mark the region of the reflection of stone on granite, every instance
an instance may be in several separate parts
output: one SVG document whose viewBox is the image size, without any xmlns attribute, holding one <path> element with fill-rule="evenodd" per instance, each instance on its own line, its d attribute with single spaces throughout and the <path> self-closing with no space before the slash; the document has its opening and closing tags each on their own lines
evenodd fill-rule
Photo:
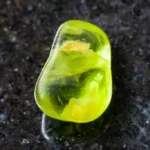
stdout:
<svg viewBox="0 0 150 150">
<path fill-rule="evenodd" d="M 53 119 L 47 116 L 43 113 L 42 117 L 41 126 L 41 130 L 44 138 L 54 147 L 63 147 L 61 146 L 69 147 L 73 146 L 73 147 L 78 145 L 79 146 L 83 146 L 87 143 L 101 135 L 107 130 L 110 125 L 111 121 L 113 118 L 112 114 L 111 116 L 112 107 L 109 107 L 107 111 L 102 116 L 95 120 L 91 122 L 79 124 L 80 123 L 66 122 L 65 122 L 58 120 Z"/>
</svg>

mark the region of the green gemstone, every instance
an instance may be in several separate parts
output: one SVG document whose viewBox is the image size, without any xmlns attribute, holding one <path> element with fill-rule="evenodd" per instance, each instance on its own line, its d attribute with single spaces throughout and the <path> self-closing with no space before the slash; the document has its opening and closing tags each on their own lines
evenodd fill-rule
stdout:
<svg viewBox="0 0 150 150">
<path fill-rule="evenodd" d="M 108 106 L 110 102 L 112 94 L 111 62 L 110 43 L 107 36 L 103 30 L 94 25 L 90 23 L 78 20 L 72 20 L 68 21 L 61 25 L 56 34 L 50 54 L 46 63 L 40 75 L 36 84 L 35 91 L 35 99 L 37 104 L 42 111 L 49 116 L 56 119 L 64 121 L 68 121 L 72 122 L 81 123 L 89 122 L 94 120 L 101 116 Z"/>
</svg>

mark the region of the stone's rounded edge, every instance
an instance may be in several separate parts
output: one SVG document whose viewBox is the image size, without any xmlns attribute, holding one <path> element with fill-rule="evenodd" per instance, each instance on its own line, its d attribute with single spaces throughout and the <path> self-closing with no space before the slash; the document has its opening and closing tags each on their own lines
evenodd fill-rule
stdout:
<svg viewBox="0 0 150 150">
<path fill-rule="evenodd" d="M 42 73 L 43 72 L 41 72 L 39 76 L 37 81 L 36 82 L 34 90 L 34 98 L 37 105 L 40 109 L 41 111 L 42 109 L 38 102 L 37 93 L 37 85 L 39 81 L 40 77 Z M 42 71 L 43 69 L 44 69 L 43 67 Z"/>
<path fill-rule="evenodd" d="M 57 43 L 59 43 L 61 41 L 60 36 L 57 35 L 62 34 L 63 31 L 68 33 L 70 31 L 65 31 L 69 29 L 67 28 L 71 28 L 73 29 L 75 27 L 79 29 L 76 29 L 76 34 L 80 34 L 81 30 L 86 30 L 95 34 L 103 37 L 105 42 L 105 47 L 103 51 L 101 52 L 100 53 L 101 57 L 102 56 L 110 62 L 111 60 L 111 51 L 110 42 L 108 37 L 106 33 L 99 27 L 91 23 L 81 20 L 71 20 L 67 21 L 61 24 L 55 36 L 54 41 L 52 45 L 51 52 L 52 54 L 54 51 L 54 50 L 59 48 L 59 44 L 56 44 L 56 40 L 57 38 Z M 70 34 L 73 34 L 71 31 Z"/>
<path fill-rule="evenodd" d="M 57 40 L 58 35 L 60 32 L 64 24 L 64 23 L 60 25 L 55 35 L 51 48 L 50 54 L 51 56 L 51 52 L 52 53 L 56 50 L 54 49 L 58 49 L 58 47 L 59 49 L 58 44 L 55 44 L 56 38 Z"/>
<path fill-rule="evenodd" d="M 36 103 L 41 110 L 48 116 L 54 119 L 55 119 L 67 122 L 82 123 L 88 123 L 97 119 L 105 112 L 109 105 L 111 101 L 111 100 L 112 90 L 109 91 L 111 91 L 111 93 L 109 92 L 110 94 L 108 95 L 110 95 L 107 101 L 110 101 L 106 104 L 108 105 L 104 107 L 106 108 L 102 110 L 104 111 L 100 111 L 102 112 L 93 118 L 89 120 L 76 120 L 69 118 L 69 119 L 62 116 L 61 117 L 58 115 L 54 115 L 50 114 L 50 112 L 45 109 L 43 105 L 39 104 L 37 96 L 37 90 L 36 92 L 37 88 L 37 87 L 35 88 L 34 92 L 34 95 Z M 40 78 L 42 75 L 43 71 L 46 66 L 46 64 L 47 64 L 49 59 L 48 59 L 43 69 L 36 84 L 36 85 L 36 87 Z M 111 89 L 112 89 L 112 85 L 111 83 L 110 87 L 111 85 L 110 89 Z"/>
<path fill-rule="evenodd" d="M 105 39 L 109 45 L 110 43 L 108 37 L 104 31 L 99 27 L 91 23 L 85 21 L 79 20 L 70 20 L 65 22 L 60 26 L 60 30 L 64 25 L 67 26 L 74 26 L 78 27 L 82 29 L 84 29 L 88 31 L 93 32 L 96 34 L 99 34 L 103 36 L 104 38 L 105 36 Z"/>
<path fill-rule="evenodd" d="M 94 32 L 95 34 L 99 34 L 103 36 L 104 38 L 105 36 L 105 39 L 109 45 L 110 43 L 109 39 L 106 33 L 99 27 L 92 23 L 80 20 L 70 20 L 62 24 L 62 27 L 64 25 L 68 26 L 66 25 L 74 26 L 84 29 L 88 30 L 86 31 Z"/>
<path fill-rule="evenodd" d="M 38 98 L 37 94 L 38 92 L 37 91 L 37 87 L 41 78 L 45 68 L 46 68 L 50 60 L 50 55 L 47 59 L 45 64 L 44 67 L 43 67 L 41 72 L 36 83 L 34 91 L 34 95 L 35 101 L 37 105 L 43 113 L 50 117 L 54 119 L 61 120 L 58 115 L 57 113 L 53 112 L 54 116 L 51 114 L 50 113 L 46 108 L 45 110 L 45 105 L 41 105 Z M 48 100 L 45 100 L 45 102 L 48 102 Z M 47 107 L 49 107 L 51 106 L 48 104 L 46 104 L 50 106 Z"/>
</svg>

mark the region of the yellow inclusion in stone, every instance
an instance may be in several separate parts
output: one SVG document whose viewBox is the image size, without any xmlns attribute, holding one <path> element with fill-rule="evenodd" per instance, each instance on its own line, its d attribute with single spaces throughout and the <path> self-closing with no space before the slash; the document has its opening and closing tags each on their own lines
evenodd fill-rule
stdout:
<svg viewBox="0 0 150 150">
<path fill-rule="evenodd" d="M 75 51 L 88 50 L 90 48 L 90 44 L 88 43 L 82 43 L 78 41 L 68 41 L 70 42 L 66 42 L 62 47 L 61 50 L 66 51 Z"/>
<path fill-rule="evenodd" d="M 110 48 L 110 44 L 106 34 L 102 30 L 96 26 L 92 24 L 82 21 L 77 20 L 73 20 L 65 23 L 60 27 L 56 35 L 52 48 L 50 55 L 40 75 L 35 88 L 35 96 L 36 102 L 42 111 L 50 117 L 64 121 L 68 121 L 72 122 L 83 123 L 92 121 L 101 116 L 108 106 L 110 102 L 112 93 L 111 65 Z"/>
</svg>

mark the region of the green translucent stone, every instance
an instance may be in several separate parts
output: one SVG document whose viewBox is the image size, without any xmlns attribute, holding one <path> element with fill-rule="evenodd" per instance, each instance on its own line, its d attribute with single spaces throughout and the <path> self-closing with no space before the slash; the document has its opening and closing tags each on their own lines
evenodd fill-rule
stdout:
<svg viewBox="0 0 150 150">
<path fill-rule="evenodd" d="M 111 62 L 110 43 L 107 36 L 102 29 L 90 23 L 78 20 L 72 20 L 68 21 L 61 25 L 56 34 L 50 54 L 44 67 L 40 75 L 36 84 L 35 91 L 35 99 L 37 104 L 42 111 L 49 116 L 56 119 L 64 121 L 68 121 L 72 122 L 81 123 L 89 122 L 94 120 L 101 116 L 108 106 L 110 102 L 112 94 Z"/>
</svg>

